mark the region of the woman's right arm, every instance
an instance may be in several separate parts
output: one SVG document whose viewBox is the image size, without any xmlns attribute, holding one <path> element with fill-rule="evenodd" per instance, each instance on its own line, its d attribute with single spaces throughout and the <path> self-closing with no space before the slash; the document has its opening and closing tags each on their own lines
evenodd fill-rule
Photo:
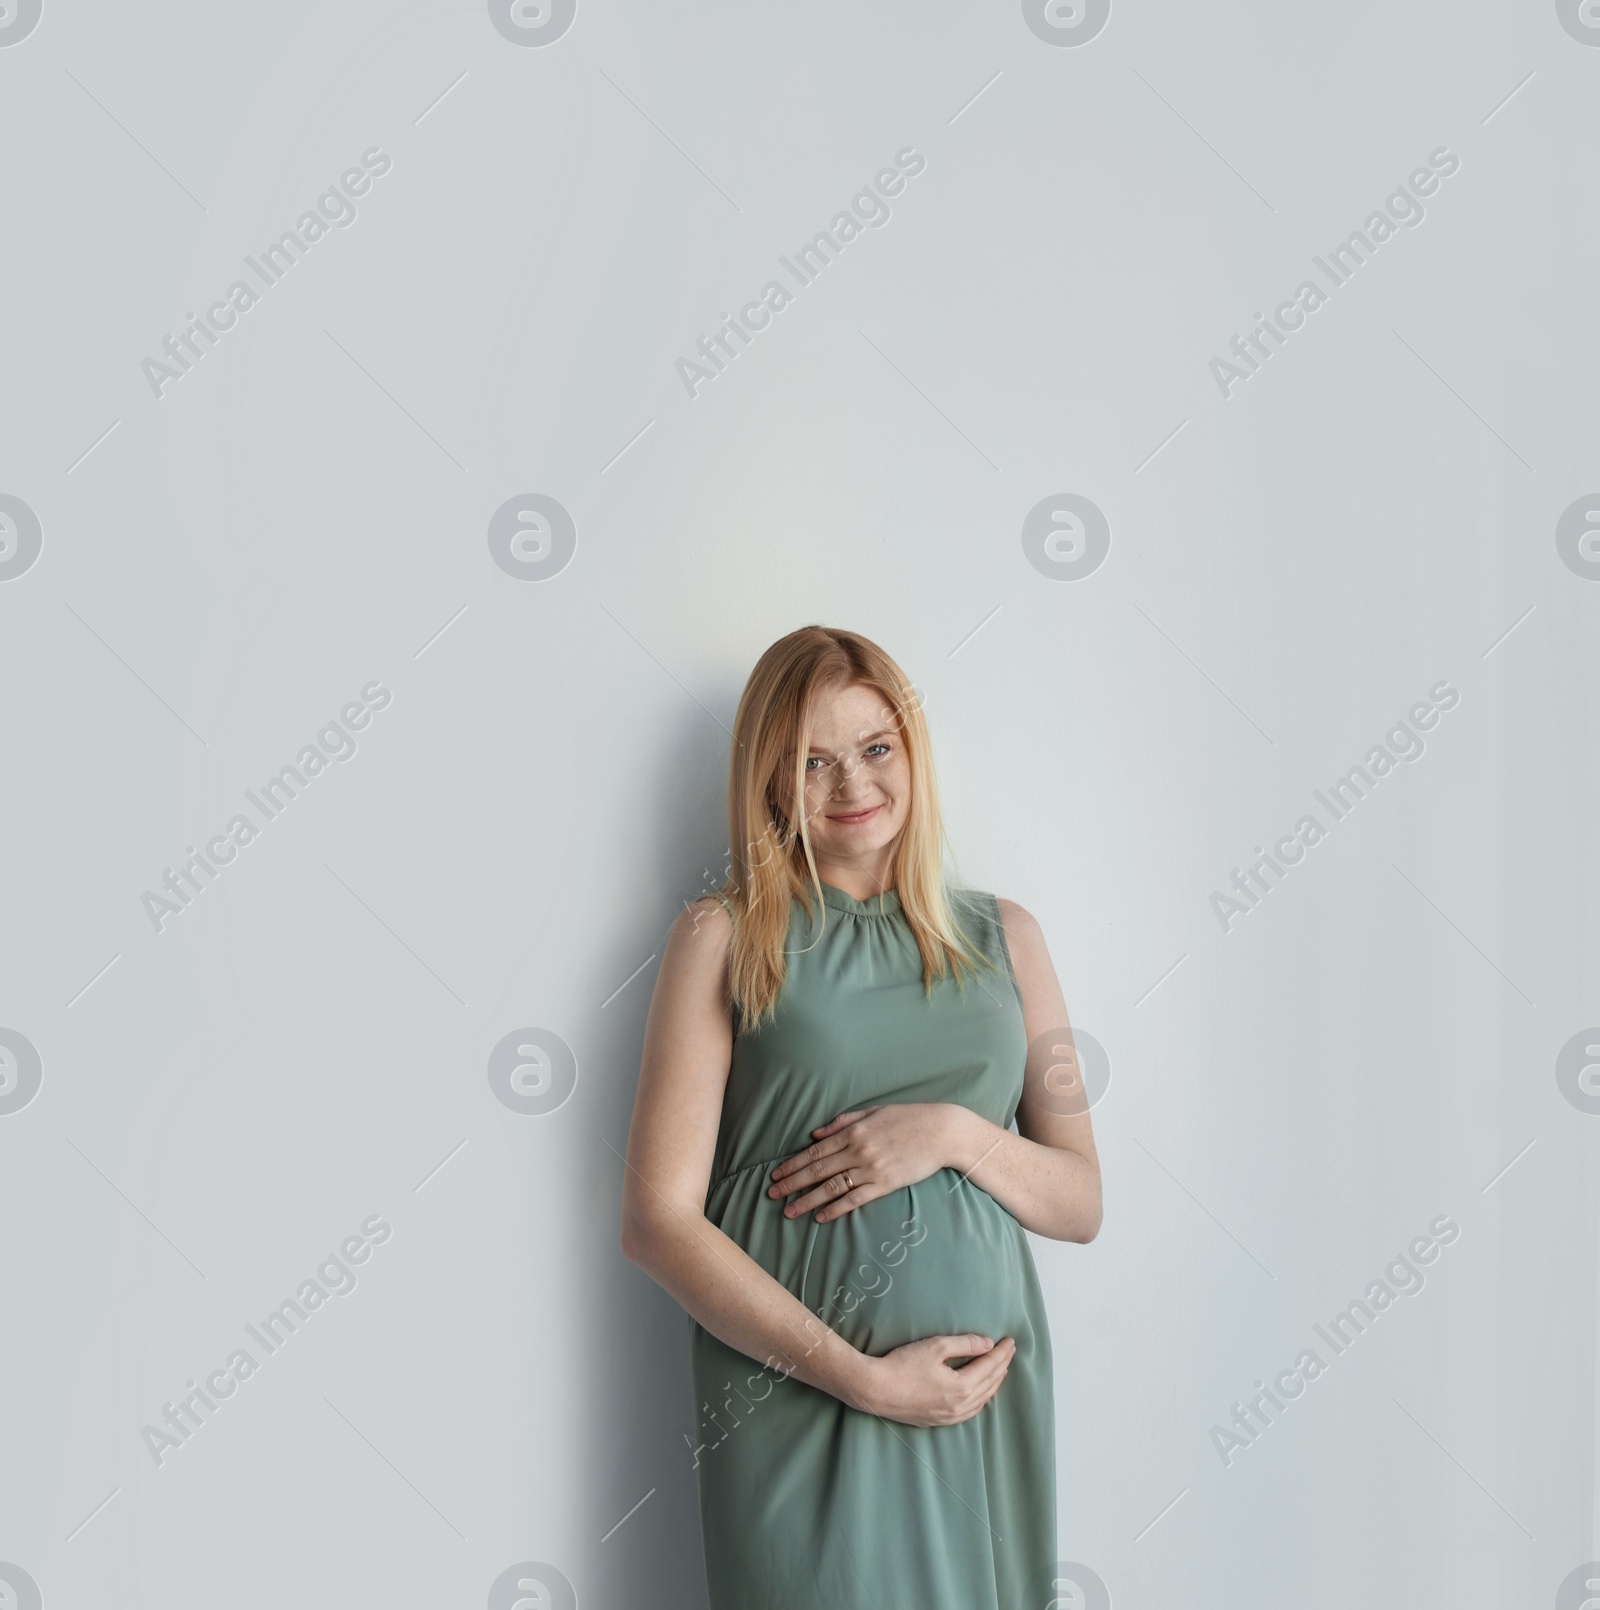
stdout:
<svg viewBox="0 0 1600 1610">
<path fill-rule="evenodd" d="M 663 1286 L 702 1327 L 738 1351 L 862 1410 L 916 1425 L 954 1424 L 978 1412 L 1002 1383 L 1015 1346 L 978 1336 L 928 1338 L 876 1359 L 857 1351 L 704 1216 L 733 1041 L 726 977 L 733 922 L 720 903 L 708 899 L 681 913 L 669 936 L 651 1003 L 626 1162 L 621 1235 L 622 1252 Z M 943 1360 L 971 1356 L 966 1368 L 950 1369 Z"/>
</svg>

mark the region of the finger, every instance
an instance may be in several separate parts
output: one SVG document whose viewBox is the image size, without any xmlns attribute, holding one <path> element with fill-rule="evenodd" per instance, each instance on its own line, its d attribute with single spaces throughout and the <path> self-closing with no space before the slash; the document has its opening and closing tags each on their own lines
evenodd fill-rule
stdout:
<svg viewBox="0 0 1600 1610">
<path fill-rule="evenodd" d="M 768 1187 L 768 1196 L 792 1196 L 812 1185 L 818 1185 L 852 1169 L 860 1170 L 863 1164 L 856 1147 L 845 1134 L 830 1140 L 821 1140 L 792 1161 L 789 1173 Z M 805 1158 L 814 1159 L 806 1163 Z"/>
<path fill-rule="evenodd" d="M 981 1388 L 964 1388 L 950 1407 L 955 1421 L 959 1423 L 976 1415 L 993 1396 L 1003 1378 L 1003 1373 L 981 1383 Z"/>
<path fill-rule="evenodd" d="M 1006 1342 L 1002 1342 L 962 1371 L 964 1388 L 971 1400 L 980 1403 L 990 1395 L 1008 1369 L 1015 1355 L 1014 1346 Z"/>
<path fill-rule="evenodd" d="M 848 1139 L 834 1139 L 824 1142 L 820 1141 L 786 1159 L 773 1170 L 772 1178 L 775 1182 L 801 1170 L 814 1167 L 819 1162 L 843 1149 L 848 1143 Z"/>
<path fill-rule="evenodd" d="M 983 1396 L 993 1380 L 1004 1373 L 1014 1355 L 1014 1348 L 1003 1341 L 963 1369 L 961 1373 L 964 1381 L 969 1381 L 971 1395 L 978 1397 Z"/>
<path fill-rule="evenodd" d="M 832 1176 L 813 1189 L 786 1205 L 785 1214 L 789 1217 L 796 1217 L 840 1199 L 850 1193 L 852 1187 L 846 1184 L 843 1172 Z"/>
<path fill-rule="evenodd" d="M 816 1161 L 801 1164 L 781 1178 L 777 1178 L 769 1189 L 769 1195 L 792 1196 L 798 1192 L 846 1170 L 850 1165 L 850 1158 L 841 1144 L 840 1150 Z"/>
<path fill-rule="evenodd" d="M 838 1218 L 871 1201 L 886 1193 L 869 1184 L 859 1186 L 816 1213 L 816 1222 L 821 1223 Z"/>
<path fill-rule="evenodd" d="M 825 1185 L 808 1192 L 796 1199 L 786 1203 L 783 1210 L 786 1218 L 797 1218 L 826 1204 L 833 1197 Z"/>
<path fill-rule="evenodd" d="M 870 1108 L 841 1115 L 823 1126 L 812 1131 L 813 1135 L 819 1138 L 831 1135 L 866 1116 L 875 1109 Z"/>
<path fill-rule="evenodd" d="M 1003 1381 L 1014 1356 L 1014 1351 L 1001 1343 L 974 1363 L 961 1371 L 964 1404 L 973 1414 L 990 1400 Z"/>
<path fill-rule="evenodd" d="M 995 1400 L 1004 1386 L 1009 1374 L 1009 1360 L 1006 1367 L 1001 1369 L 989 1389 L 984 1393 L 983 1398 L 978 1407 L 979 1413 Z"/>
<path fill-rule="evenodd" d="M 1007 1373 L 1016 1356 L 1016 1345 L 1012 1339 L 1008 1338 L 998 1344 L 981 1362 L 986 1373 L 980 1373 L 977 1384 L 979 1395 L 984 1401 L 997 1390 Z"/>
<path fill-rule="evenodd" d="M 942 1362 L 957 1357 L 975 1358 L 991 1351 L 996 1345 L 993 1339 L 976 1333 L 931 1338 L 938 1350 L 937 1355 Z"/>
<path fill-rule="evenodd" d="M 962 1405 L 958 1422 L 967 1421 L 979 1415 L 994 1401 L 1004 1384 L 1006 1375 L 1003 1370 L 986 1388 L 976 1400 L 969 1399 Z"/>
<path fill-rule="evenodd" d="M 768 1195 L 791 1197 L 802 1191 L 848 1171 L 852 1167 L 860 1168 L 860 1161 L 853 1158 L 852 1153 L 841 1144 L 841 1150 L 827 1157 L 797 1169 L 769 1187 Z"/>
</svg>

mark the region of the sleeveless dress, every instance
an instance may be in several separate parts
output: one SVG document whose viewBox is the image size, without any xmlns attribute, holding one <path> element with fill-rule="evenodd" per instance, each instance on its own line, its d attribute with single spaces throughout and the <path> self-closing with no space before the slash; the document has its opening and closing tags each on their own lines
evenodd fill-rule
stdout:
<svg viewBox="0 0 1600 1610">
<path fill-rule="evenodd" d="M 813 1213 L 786 1220 L 783 1200 L 766 1196 L 775 1164 L 811 1143 L 811 1130 L 865 1105 L 956 1102 L 1007 1128 L 1021 1098 L 1026 1045 L 1019 992 L 994 895 L 951 890 L 963 933 L 994 965 L 958 985 L 947 975 L 926 995 L 917 944 L 893 890 L 864 902 L 824 883 L 822 913 L 792 903 L 786 977 L 774 1018 L 758 1031 L 736 1030 L 705 1214 L 828 1326 L 872 1356 L 932 1334 L 1015 1336 L 1017 1351 L 1001 1390 L 977 1416 L 959 1425 L 919 1429 L 864 1413 L 731 1348 L 690 1319 L 696 1430 L 694 1448 L 711 1610 L 1033 1610 L 1049 1601 L 1056 1555 L 1053 1377 L 1047 1318 L 1025 1230 L 982 1188 L 949 1168 L 819 1226 Z"/>
</svg>

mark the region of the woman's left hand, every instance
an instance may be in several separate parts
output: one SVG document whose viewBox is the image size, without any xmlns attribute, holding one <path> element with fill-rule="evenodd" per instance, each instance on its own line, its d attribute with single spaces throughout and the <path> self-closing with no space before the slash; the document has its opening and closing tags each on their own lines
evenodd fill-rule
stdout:
<svg viewBox="0 0 1600 1610">
<path fill-rule="evenodd" d="M 966 1109 L 947 1103 L 887 1104 L 841 1115 L 813 1132 L 816 1143 L 782 1162 L 773 1170 L 769 1198 L 794 1197 L 783 1210 L 790 1219 L 817 1208 L 816 1222 L 825 1222 L 908 1185 L 923 1181 L 948 1164 L 955 1121 Z"/>
</svg>

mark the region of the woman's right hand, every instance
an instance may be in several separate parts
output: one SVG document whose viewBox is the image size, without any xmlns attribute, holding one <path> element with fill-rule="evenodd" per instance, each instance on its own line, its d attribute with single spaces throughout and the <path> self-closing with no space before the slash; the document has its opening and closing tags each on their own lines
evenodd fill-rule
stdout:
<svg viewBox="0 0 1600 1610">
<path fill-rule="evenodd" d="M 1015 1339 L 1005 1338 L 998 1343 L 978 1334 L 930 1337 L 903 1345 L 880 1357 L 865 1356 L 862 1382 L 850 1406 L 901 1423 L 925 1428 L 959 1424 L 978 1414 L 1000 1389 L 1016 1351 Z M 972 1362 L 955 1369 L 947 1360 L 968 1358 Z"/>
</svg>

